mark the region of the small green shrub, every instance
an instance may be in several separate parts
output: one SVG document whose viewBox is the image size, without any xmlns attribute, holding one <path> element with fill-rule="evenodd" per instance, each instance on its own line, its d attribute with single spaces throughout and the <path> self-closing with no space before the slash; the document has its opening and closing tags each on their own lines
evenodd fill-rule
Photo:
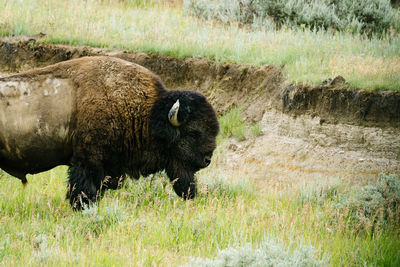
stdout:
<svg viewBox="0 0 400 267">
<path fill-rule="evenodd" d="M 256 137 L 261 136 L 263 134 L 262 129 L 260 125 L 255 123 L 255 124 L 252 125 L 250 129 L 250 132 L 251 136 Z"/>
<path fill-rule="evenodd" d="M 165 172 L 161 172 L 154 174 L 147 177 L 142 177 L 138 180 L 133 180 L 126 183 L 127 194 L 130 200 L 137 205 L 147 205 L 156 201 L 163 200 L 173 199 L 177 197 Z"/>
<path fill-rule="evenodd" d="M 362 229 L 365 225 L 372 227 L 372 233 L 376 227 L 385 225 L 400 226 L 400 178 L 395 174 L 388 174 L 390 175 L 381 174 L 376 184 L 374 185 L 366 185 L 359 190 L 354 192 L 350 192 L 341 199 L 338 204 L 339 212 L 346 209 L 350 211 L 348 218 L 351 226 Z"/>
<path fill-rule="evenodd" d="M 368 1 L 360 0 L 232 0 L 202 0 L 198 1 L 190 0 L 184 0 L 184 8 L 189 14 L 206 19 L 214 19 L 219 20 L 225 23 L 232 22 L 237 22 L 243 24 L 255 24 L 270 28 L 272 21 L 276 28 L 280 28 L 285 25 L 289 27 L 307 27 L 313 29 L 333 29 L 343 31 L 350 31 L 370 35 L 375 34 L 381 34 L 387 32 L 393 28 L 399 31 L 399 16 L 390 4 L 390 0 L 372 0 Z"/>
<path fill-rule="evenodd" d="M 335 7 L 335 12 L 339 19 L 339 29 L 349 29 L 354 31 L 358 31 L 362 33 L 366 33 L 370 35 L 374 33 L 389 31 L 391 27 L 395 27 L 397 18 L 396 16 L 396 12 L 391 6 L 389 0 L 371 0 L 367 1 L 361 0 L 331 0 L 329 4 Z"/>
<path fill-rule="evenodd" d="M 34 253 L 34 259 L 36 263 L 40 263 L 41 264 L 45 263 L 51 258 L 53 253 L 52 249 L 53 248 L 48 246 L 48 242 L 47 237 L 45 234 L 40 234 L 35 237 L 33 241 Z"/>
<path fill-rule="evenodd" d="M 99 209 L 96 203 L 92 203 L 89 205 L 84 205 L 84 209 L 82 211 L 82 216 L 85 221 L 86 222 L 84 226 L 78 226 L 77 229 L 81 229 L 85 231 L 94 233 L 98 235 L 104 231 L 108 227 L 123 221 L 128 217 L 125 206 L 120 204 L 117 197 L 113 202 L 107 204 L 103 209 Z"/>
<path fill-rule="evenodd" d="M 254 124 L 246 123 L 243 119 L 241 110 L 238 108 L 232 108 L 229 112 L 220 117 L 219 121 L 220 123 L 221 133 L 222 137 L 232 137 L 239 141 L 242 141 L 246 139 L 251 136 L 255 137 L 262 135 L 262 129 L 258 124 Z"/>
<path fill-rule="evenodd" d="M 221 134 L 225 137 L 233 137 L 238 140 L 241 141 L 245 139 L 245 125 L 243 120 L 241 114 L 240 110 L 237 108 L 233 108 L 230 112 L 222 116 L 219 121 L 220 122 Z"/>
<path fill-rule="evenodd" d="M 327 184 L 322 184 L 317 182 L 313 183 L 306 183 L 301 186 L 298 198 L 298 202 L 301 206 L 306 203 L 319 204 L 319 205 L 323 204 L 327 200 L 333 200 L 339 198 L 339 194 L 340 184 L 338 181 L 334 181 Z"/>
<path fill-rule="evenodd" d="M 186 266 L 193 266 L 206 267 L 211 266 L 215 267 L 242 266 L 255 266 L 259 267 L 264 266 L 325 266 L 328 264 L 326 258 L 320 259 L 315 258 L 315 248 L 309 244 L 300 244 L 294 249 L 287 248 L 282 244 L 271 238 L 270 238 L 262 243 L 261 243 L 260 247 L 255 249 L 250 244 L 240 247 L 232 247 L 219 251 L 215 259 L 199 258 L 191 258 Z"/>
</svg>

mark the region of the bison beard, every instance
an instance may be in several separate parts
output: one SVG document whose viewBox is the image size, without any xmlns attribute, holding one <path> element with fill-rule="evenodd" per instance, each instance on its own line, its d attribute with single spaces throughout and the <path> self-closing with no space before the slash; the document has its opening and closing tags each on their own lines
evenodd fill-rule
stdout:
<svg viewBox="0 0 400 267">
<path fill-rule="evenodd" d="M 85 204 L 96 201 L 101 197 L 105 189 L 118 189 L 127 175 L 136 179 L 160 171 L 165 170 L 178 196 L 191 200 L 196 194 L 196 185 L 195 172 L 208 166 L 215 147 L 219 127 L 215 112 L 204 96 L 194 91 L 167 90 L 156 75 L 141 66 L 120 59 L 109 57 L 87 57 L 59 63 L 54 65 L 7 77 L 0 78 L 0 113 L 5 115 L 0 117 L 0 168 L 24 181 L 26 174 L 35 174 L 63 164 L 69 165 L 67 198 L 74 209 L 80 209 Z M 16 85 L 26 89 L 28 93 L 13 91 Z"/>
</svg>

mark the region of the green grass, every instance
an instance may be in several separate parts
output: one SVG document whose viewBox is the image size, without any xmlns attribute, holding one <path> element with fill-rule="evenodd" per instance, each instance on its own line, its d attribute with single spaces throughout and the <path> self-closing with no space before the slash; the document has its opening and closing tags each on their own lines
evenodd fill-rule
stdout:
<svg viewBox="0 0 400 267">
<path fill-rule="evenodd" d="M 136 266 L 176 266 L 188 263 L 193 257 L 214 258 L 225 248 L 249 245 L 256 249 L 271 236 L 291 252 L 306 243 L 315 247 L 315 259 L 327 258 L 331 266 L 400 266 L 399 225 L 390 223 L 378 228 L 371 237 L 369 228 L 354 230 L 354 221 L 349 220 L 349 210 L 337 205 L 344 194 L 358 190 L 357 181 L 337 181 L 330 183 L 321 178 L 316 184 L 299 185 L 281 177 L 272 178 L 268 183 L 252 179 L 253 165 L 232 169 L 226 165 L 226 152 L 230 137 L 241 139 L 262 134 L 260 126 L 244 123 L 237 108 L 220 118 L 221 132 L 212 165 L 198 173 L 201 194 L 193 201 L 184 201 L 177 197 L 163 173 L 138 181 L 128 181 L 121 190 L 108 191 L 98 205 L 81 212 L 73 212 L 65 199 L 67 167 L 59 167 L 47 172 L 28 177 L 29 184 L 24 188 L 18 180 L 0 172 L 0 265 L 9 266 L 43 265 L 54 266 L 76 265 L 93 266 L 127 265 Z M 399 88 L 399 37 L 394 37 L 391 41 L 374 39 L 363 40 L 346 33 L 333 35 L 322 32 L 284 30 L 276 32 L 262 32 L 233 26 L 227 27 L 200 21 L 183 15 L 178 9 L 153 7 L 131 8 L 125 3 L 115 2 L 108 8 L 99 1 L 28 1 L 0 1 L 0 34 L 32 34 L 41 31 L 50 35 L 45 41 L 54 43 L 85 44 L 102 47 L 137 50 L 183 57 L 190 56 L 206 56 L 222 61 L 246 62 L 257 65 L 269 63 L 284 64 L 290 80 L 316 82 L 330 76 L 341 74 L 354 85 L 368 89 Z"/>
<path fill-rule="evenodd" d="M 204 185 L 201 194 L 195 201 L 185 202 L 177 198 L 162 176 L 154 181 L 129 182 L 122 190 L 108 192 L 97 208 L 93 207 L 81 213 L 72 212 L 65 198 L 65 182 L 66 170 L 63 166 L 31 178 L 28 187 L 24 189 L 18 180 L 10 177 L 3 177 L 0 181 L 0 210 L 1 214 L 0 227 L 0 264 L 7 266 L 21 266 L 26 264 L 67 265 L 78 264 L 88 266 L 127 265 L 161 265 L 165 266 L 185 264 L 191 257 L 214 257 L 219 250 L 229 247 L 242 246 L 249 242 L 255 246 L 262 243 L 268 235 L 272 235 L 283 244 L 299 246 L 300 242 L 313 245 L 316 249 L 315 258 L 327 257 L 332 266 L 373 265 L 397 266 L 399 262 L 400 241 L 396 238 L 400 230 L 381 229 L 372 238 L 368 233 L 355 234 L 345 227 L 343 220 L 332 223 L 330 216 L 336 212 L 329 201 L 317 206 L 308 201 L 299 207 L 295 191 L 280 196 L 271 190 L 262 195 L 257 186 L 246 181 L 217 181 L 221 185 L 214 186 L 207 192 Z M 202 173 L 200 179 L 213 175 L 215 168 Z M 222 184 L 223 190 L 217 190 Z"/>
<path fill-rule="evenodd" d="M 262 130 L 259 124 L 255 123 L 251 123 L 245 122 L 242 116 L 242 112 L 238 107 L 234 107 L 227 113 L 220 117 L 220 122 L 221 134 L 219 138 L 225 138 L 234 137 L 237 141 L 241 141 L 245 140 L 250 137 L 256 137 L 262 135 Z"/>
<path fill-rule="evenodd" d="M 293 82 L 304 82 L 315 84 L 327 78 L 342 75 L 352 86 L 368 90 L 378 90 L 383 89 L 400 90 L 400 35 L 395 35 L 390 37 L 366 39 L 347 33 L 336 33 L 321 31 L 316 32 L 305 29 L 283 29 L 278 31 L 253 29 L 236 25 L 222 25 L 216 22 L 204 21 L 185 15 L 179 5 L 170 7 L 159 4 L 146 4 L 148 1 L 77 1 L 34 0 L 28 1 L 10 1 L 0 0 L 0 35 L 4 36 L 45 32 L 48 36 L 45 42 L 123 49 L 168 55 L 180 58 L 191 57 L 208 57 L 220 62 L 242 62 L 258 66 L 264 64 L 273 64 L 284 67 L 289 80 Z"/>
<path fill-rule="evenodd" d="M 396 266 L 400 264 L 400 241 L 397 237 L 400 232 L 399 224 L 388 224 L 378 228 L 371 237 L 369 228 L 354 230 L 354 222 L 348 219 L 348 210 L 338 207 L 341 197 L 359 188 L 356 181 L 351 181 L 352 187 L 344 181 L 329 182 L 321 179 L 314 183 L 296 184 L 280 177 L 267 181 L 253 181 L 252 176 L 254 166 L 250 165 L 235 169 L 227 167 L 225 154 L 230 141 L 225 137 L 218 140 L 218 145 L 211 166 L 198 173 L 199 195 L 194 201 L 184 201 L 177 197 L 164 173 L 136 181 L 128 181 L 120 190 L 108 191 L 97 206 L 92 206 L 82 212 L 73 212 L 65 199 L 67 167 L 63 166 L 29 177 L 29 184 L 24 188 L 20 181 L 4 173 L 0 174 L 0 265 L 8 266 L 41 265 L 53 266 L 60 265 L 106 266 L 113 265 L 150 266 L 177 266 L 191 262 L 197 257 L 213 259 L 223 249 L 249 246 L 255 249 L 272 238 L 278 247 L 283 247 L 281 257 L 309 245 L 315 248 L 312 257 L 317 261 L 322 259 L 333 266 L 357 266 L 361 265 Z M 240 257 L 231 249 L 231 257 Z"/>
</svg>

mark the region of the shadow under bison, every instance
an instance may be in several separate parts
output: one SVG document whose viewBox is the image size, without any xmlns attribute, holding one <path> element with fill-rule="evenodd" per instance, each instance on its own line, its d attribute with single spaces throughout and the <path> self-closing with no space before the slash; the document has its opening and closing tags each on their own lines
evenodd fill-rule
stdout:
<svg viewBox="0 0 400 267">
<path fill-rule="evenodd" d="M 0 78 L 0 168 L 26 183 L 26 174 L 33 174 L 48 170 L 59 165 L 69 165 L 69 186 L 67 195 L 73 208 L 81 209 L 82 204 L 97 200 L 105 189 L 115 189 L 119 187 L 126 174 L 136 179 L 163 170 L 167 173 L 177 194 L 186 199 L 194 198 L 196 191 L 195 172 L 209 165 L 215 147 L 219 126 L 214 110 L 203 95 L 193 91 L 167 90 L 157 76 L 142 66 L 112 57 L 84 57 L 7 77 Z"/>
</svg>

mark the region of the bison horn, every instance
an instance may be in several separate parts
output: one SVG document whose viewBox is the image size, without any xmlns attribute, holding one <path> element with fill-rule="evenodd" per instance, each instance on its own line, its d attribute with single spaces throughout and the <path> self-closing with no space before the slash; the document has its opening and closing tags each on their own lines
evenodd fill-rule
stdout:
<svg viewBox="0 0 400 267">
<path fill-rule="evenodd" d="M 180 122 L 178 120 L 178 113 L 180 105 L 179 100 L 179 98 L 174 104 L 170 110 L 168 116 L 170 122 L 173 126 L 178 127 L 180 126 Z"/>
</svg>

